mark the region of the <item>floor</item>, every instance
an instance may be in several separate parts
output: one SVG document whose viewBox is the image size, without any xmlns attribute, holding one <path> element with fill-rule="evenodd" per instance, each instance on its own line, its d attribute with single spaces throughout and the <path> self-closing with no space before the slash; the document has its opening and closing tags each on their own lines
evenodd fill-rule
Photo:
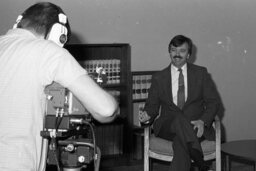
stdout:
<svg viewBox="0 0 256 171">
<path fill-rule="evenodd" d="M 140 162 L 135 162 L 137 163 L 129 166 L 126 166 L 128 165 L 113 167 L 102 167 L 101 166 L 100 171 L 143 171 L 143 166 L 142 161 Z M 235 161 L 237 162 L 232 162 L 232 167 L 231 171 L 254 171 L 253 165 L 250 163 L 244 163 L 240 161 Z M 164 162 L 154 161 L 153 163 L 153 167 L 152 171 L 169 171 L 169 163 Z M 47 167 L 46 171 L 57 171 L 57 168 L 54 166 L 49 166 L 51 167 Z M 94 170 L 93 167 L 89 166 L 88 168 L 80 170 L 83 171 L 92 171 Z M 190 170 L 192 171 L 196 171 L 195 167 Z M 226 169 L 222 169 L 223 171 Z M 213 162 L 213 166 L 214 167 L 214 164 Z M 213 168 L 213 170 L 215 169 Z"/>
<path fill-rule="evenodd" d="M 143 165 L 137 165 L 135 166 L 123 166 L 112 168 L 101 169 L 100 171 L 143 171 Z M 232 168 L 231 171 L 254 171 L 254 167 L 246 164 L 234 163 Z M 153 166 L 153 170 L 151 171 L 168 171 L 169 165 L 168 165 L 161 163 L 154 163 Z M 191 171 L 196 171 L 196 169 L 191 169 Z M 223 171 L 225 170 L 224 168 Z"/>
</svg>

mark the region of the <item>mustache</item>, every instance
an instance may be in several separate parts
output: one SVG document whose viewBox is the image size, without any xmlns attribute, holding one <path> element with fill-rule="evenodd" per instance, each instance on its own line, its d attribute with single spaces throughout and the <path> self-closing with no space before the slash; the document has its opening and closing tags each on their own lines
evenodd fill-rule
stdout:
<svg viewBox="0 0 256 171">
<path fill-rule="evenodd" d="M 180 58 L 181 60 L 182 57 L 178 55 L 176 55 L 172 58 Z"/>
</svg>

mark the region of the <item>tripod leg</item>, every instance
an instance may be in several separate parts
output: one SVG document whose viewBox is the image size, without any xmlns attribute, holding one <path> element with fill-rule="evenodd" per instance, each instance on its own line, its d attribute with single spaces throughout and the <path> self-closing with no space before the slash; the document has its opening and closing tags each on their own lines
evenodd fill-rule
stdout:
<svg viewBox="0 0 256 171">
<path fill-rule="evenodd" d="M 96 159 L 93 160 L 95 160 L 94 163 L 94 171 L 99 171 L 100 165 L 101 156 L 101 152 L 99 148 L 100 147 L 96 147 L 96 151 L 97 155 Z"/>
<path fill-rule="evenodd" d="M 46 169 L 47 151 L 48 153 L 48 139 L 44 138 L 42 140 L 42 147 L 40 161 L 39 167 L 39 171 L 42 171 Z"/>
</svg>

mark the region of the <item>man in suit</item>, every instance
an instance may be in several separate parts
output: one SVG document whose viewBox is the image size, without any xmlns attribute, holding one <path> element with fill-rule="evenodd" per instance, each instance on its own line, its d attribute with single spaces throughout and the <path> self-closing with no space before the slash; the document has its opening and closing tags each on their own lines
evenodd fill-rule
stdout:
<svg viewBox="0 0 256 171">
<path fill-rule="evenodd" d="M 139 118 L 142 123 L 155 121 L 153 126 L 155 135 L 161 138 L 173 141 L 174 157 L 171 166 L 171 171 L 189 171 L 191 166 L 191 158 L 201 171 L 209 170 L 203 159 L 202 149 L 200 143 L 203 139 L 214 140 L 214 131 L 212 125 L 215 116 L 218 110 L 220 102 L 218 94 L 214 84 L 210 76 L 205 67 L 195 65 L 187 62 L 192 52 L 192 40 L 182 35 L 176 35 L 171 41 L 168 48 L 170 54 L 171 62 L 169 66 L 153 75 L 148 98 L 145 105 L 144 111 L 140 114 Z"/>
</svg>

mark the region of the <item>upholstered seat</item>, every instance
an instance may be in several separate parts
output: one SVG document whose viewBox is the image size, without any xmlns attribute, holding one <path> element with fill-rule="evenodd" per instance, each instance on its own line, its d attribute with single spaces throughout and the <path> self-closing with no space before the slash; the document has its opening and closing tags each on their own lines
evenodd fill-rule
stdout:
<svg viewBox="0 0 256 171">
<path fill-rule="evenodd" d="M 150 137 L 149 144 L 149 149 L 155 152 L 160 154 L 172 156 L 173 155 L 172 142 L 161 138 L 156 137 L 154 134 Z M 215 147 L 216 143 L 215 141 L 211 141 L 205 140 L 201 142 L 201 144 L 202 148 L 205 155 L 210 154 L 214 152 L 215 152 Z"/>
<path fill-rule="evenodd" d="M 155 135 L 151 133 L 150 127 L 146 127 L 144 130 L 144 171 L 149 171 L 149 159 L 152 158 L 170 162 L 172 161 L 173 155 L 172 142 L 155 136 Z M 216 171 L 221 171 L 221 151 L 220 147 L 221 143 L 220 138 L 221 134 L 220 129 L 220 121 L 218 117 L 215 117 L 215 121 L 213 125 L 215 129 L 216 139 L 215 141 L 211 141 L 205 140 L 201 142 L 202 150 L 203 148 L 204 158 L 205 160 L 209 160 L 216 159 Z"/>
</svg>

